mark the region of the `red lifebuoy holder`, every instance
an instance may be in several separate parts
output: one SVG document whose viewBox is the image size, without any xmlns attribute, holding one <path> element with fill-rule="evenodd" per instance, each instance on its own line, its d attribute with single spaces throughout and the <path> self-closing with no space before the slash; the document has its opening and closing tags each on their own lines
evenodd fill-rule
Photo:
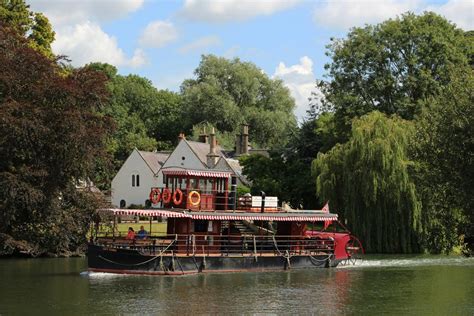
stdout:
<svg viewBox="0 0 474 316">
<path fill-rule="evenodd" d="M 149 198 L 152 204 L 155 205 L 159 203 L 161 196 L 160 190 L 157 188 L 152 188 Z"/>
<path fill-rule="evenodd" d="M 191 205 L 194 206 L 198 206 L 200 204 L 201 198 L 199 192 L 195 191 L 191 191 L 188 196 L 188 200 Z"/>
<path fill-rule="evenodd" d="M 166 204 L 170 203 L 172 196 L 171 192 L 169 188 L 164 188 L 162 194 L 163 203 Z"/>
<path fill-rule="evenodd" d="M 173 203 L 177 206 L 181 205 L 183 198 L 183 192 L 178 188 L 174 191 L 173 196 Z"/>
</svg>

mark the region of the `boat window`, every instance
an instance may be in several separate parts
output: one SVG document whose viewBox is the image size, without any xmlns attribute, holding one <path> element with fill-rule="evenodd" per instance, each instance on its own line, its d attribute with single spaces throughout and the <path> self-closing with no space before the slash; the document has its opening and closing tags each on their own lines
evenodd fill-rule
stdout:
<svg viewBox="0 0 474 316">
<path fill-rule="evenodd" d="M 191 178 L 190 181 L 190 189 L 197 189 L 198 182 L 197 179 Z"/>
<path fill-rule="evenodd" d="M 221 193 L 222 191 L 222 179 L 216 179 L 216 189 L 215 189 L 217 193 Z"/>
<path fill-rule="evenodd" d="M 195 220 L 194 223 L 194 232 L 207 232 L 208 230 L 208 221 L 204 220 Z"/>
<path fill-rule="evenodd" d="M 202 189 L 206 192 L 205 193 L 211 194 L 214 192 L 212 192 L 213 184 L 213 180 L 211 179 L 209 179 L 205 181 L 205 185 Z"/>
<path fill-rule="evenodd" d="M 181 178 L 178 178 L 177 181 L 177 188 L 181 188 L 179 189 L 184 190 L 186 187 L 185 179 Z"/>
</svg>

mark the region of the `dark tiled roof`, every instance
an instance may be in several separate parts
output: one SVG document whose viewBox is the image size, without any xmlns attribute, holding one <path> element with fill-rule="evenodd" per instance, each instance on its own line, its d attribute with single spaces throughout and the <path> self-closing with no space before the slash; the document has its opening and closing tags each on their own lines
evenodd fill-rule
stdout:
<svg viewBox="0 0 474 316">
<path fill-rule="evenodd" d="M 234 173 L 240 180 L 243 184 L 247 185 L 251 185 L 249 181 L 243 173 L 243 169 L 239 162 L 239 160 L 230 158 L 226 158 L 225 160 Z"/>
<path fill-rule="evenodd" d="M 190 147 L 203 164 L 207 166 L 207 154 L 209 153 L 210 149 L 210 145 L 207 143 L 198 142 L 194 141 L 186 140 L 186 141 Z M 223 154 L 222 150 L 219 145 L 216 148 L 216 153 L 218 156 L 222 156 Z"/>
<path fill-rule="evenodd" d="M 151 169 L 153 173 L 157 173 L 170 154 L 171 153 L 165 152 L 154 152 L 138 151 L 139 153 L 150 168 Z"/>
</svg>

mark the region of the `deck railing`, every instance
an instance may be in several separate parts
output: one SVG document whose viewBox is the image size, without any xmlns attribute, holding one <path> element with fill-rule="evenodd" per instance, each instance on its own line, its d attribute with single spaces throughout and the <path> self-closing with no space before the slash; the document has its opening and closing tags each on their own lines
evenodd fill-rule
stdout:
<svg viewBox="0 0 474 316">
<path fill-rule="evenodd" d="M 246 235 L 169 235 L 158 237 L 149 237 L 146 239 L 139 239 L 129 240 L 121 238 L 97 238 L 93 243 L 109 247 L 139 250 L 143 254 L 149 255 L 164 254 L 186 256 L 233 256 L 237 255 L 244 256 L 270 256 L 330 254 L 334 252 L 335 243 L 333 239 L 329 238 L 324 239 L 316 237 L 309 238 L 302 236 L 247 235 Z"/>
</svg>

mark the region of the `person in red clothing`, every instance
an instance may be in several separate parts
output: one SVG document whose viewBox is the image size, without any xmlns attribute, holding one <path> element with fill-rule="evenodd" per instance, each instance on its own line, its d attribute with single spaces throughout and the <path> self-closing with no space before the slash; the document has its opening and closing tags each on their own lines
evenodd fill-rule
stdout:
<svg viewBox="0 0 474 316">
<path fill-rule="evenodd" d="M 129 227 L 126 239 L 131 240 L 135 239 L 135 233 L 133 228 L 131 227 Z"/>
</svg>

